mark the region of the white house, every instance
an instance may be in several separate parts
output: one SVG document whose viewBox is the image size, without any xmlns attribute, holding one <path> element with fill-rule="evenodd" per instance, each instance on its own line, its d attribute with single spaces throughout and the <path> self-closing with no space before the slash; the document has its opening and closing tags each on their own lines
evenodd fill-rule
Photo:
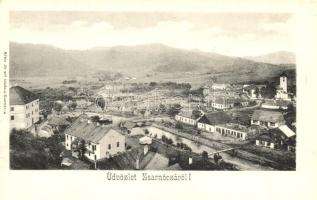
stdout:
<svg viewBox="0 0 317 200">
<path fill-rule="evenodd" d="M 120 152 L 125 152 L 125 136 L 112 126 L 112 124 L 108 125 L 102 125 L 97 122 L 91 122 L 90 119 L 82 115 L 76 121 L 72 123 L 72 125 L 65 130 L 65 146 L 67 150 L 72 150 L 73 144 L 75 140 L 83 141 L 84 139 L 87 151 L 85 154 L 86 157 L 91 160 L 97 160 L 111 156 L 116 154 Z"/>
<path fill-rule="evenodd" d="M 226 124 L 216 125 L 215 128 L 216 132 L 226 136 L 237 138 L 237 139 L 246 140 L 248 135 L 251 131 L 250 129 L 249 129 L 245 126 L 244 126 L 238 124 L 228 123 Z"/>
<path fill-rule="evenodd" d="M 196 126 L 198 121 L 201 117 L 203 115 L 199 116 L 194 116 L 192 112 L 193 111 L 189 109 L 185 109 L 183 110 L 179 113 L 180 114 L 175 115 L 175 120 L 183 123 L 186 124 L 193 126 Z"/>
<path fill-rule="evenodd" d="M 273 149 L 278 148 L 283 148 L 283 147 L 290 151 L 294 151 L 295 150 L 296 142 L 296 138 L 295 140 L 296 134 L 286 125 L 282 125 L 277 128 L 271 129 L 266 133 L 262 134 L 256 138 L 255 144 L 258 146 L 268 147 Z"/>
<path fill-rule="evenodd" d="M 276 128 L 280 126 L 285 124 L 285 120 L 282 113 L 281 112 L 265 110 L 255 110 L 251 118 L 251 125 L 256 125 L 263 126 L 269 128 Z"/>
<path fill-rule="evenodd" d="M 30 127 L 35 123 L 39 121 L 39 98 L 33 93 L 19 86 L 14 86 L 10 88 L 10 126 L 11 128 L 22 129 L 26 129 Z"/>
<path fill-rule="evenodd" d="M 216 109 L 217 110 L 227 110 L 233 108 L 234 106 L 235 101 L 232 99 L 228 99 L 224 97 L 216 97 L 212 102 L 211 104 L 212 108 Z"/>
<path fill-rule="evenodd" d="M 224 90 L 230 85 L 226 84 L 223 84 L 213 83 L 211 87 L 212 87 L 213 90 Z"/>
<path fill-rule="evenodd" d="M 199 119 L 197 125 L 198 129 L 200 129 L 209 132 L 214 132 L 215 130 L 215 126 L 219 124 L 222 124 L 231 122 L 231 117 L 226 114 L 227 113 L 221 112 L 216 112 L 212 113 L 206 114 Z"/>
</svg>

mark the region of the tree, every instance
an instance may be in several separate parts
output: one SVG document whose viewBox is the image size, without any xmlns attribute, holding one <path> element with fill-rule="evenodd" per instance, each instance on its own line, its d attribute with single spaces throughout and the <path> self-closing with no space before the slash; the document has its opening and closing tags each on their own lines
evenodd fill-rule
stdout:
<svg viewBox="0 0 317 200">
<path fill-rule="evenodd" d="M 265 87 L 261 88 L 260 93 L 263 98 L 267 98 L 271 99 L 275 97 L 276 93 L 276 89 L 274 85 L 271 83 L 270 83 Z"/>
<path fill-rule="evenodd" d="M 100 121 L 100 117 L 97 115 L 93 116 L 91 118 L 92 123 L 93 122 L 99 122 Z"/>
<path fill-rule="evenodd" d="M 183 127 L 182 123 L 178 122 L 175 124 L 175 128 L 179 129 L 183 129 Z"/>
<path fill-rule="evenodd" d="M 99 106 L 103 111 L 105 107 L 105 102 L 104 98 L 100 97 L 99 96 L 96 100 L 96 102 L 97 106 Z"/>
<path fill-rule="evenodd" d="M 149 86 L 150 84 L 150 87 L 156 87 L 157 85 L 157 83 L 155 82 L 150 82 Z"/>
<path fill-rule="evenodd" d="M 61 106 L 63 105 L 59 103 L 55 103 L 53 109 L 58 112 L 60 112 L 61 111 L 63 106 Z"/>
<path fill-rule="evenodd" d="M 62 152 L 64 148 L 61 143 L 64 139 L 59 135 L 54 135 L 48 138 L 42 138 L 36 137 L 29 132 L 24 130 L 17 130 L 13 129 L 10 134 L 10 167 L 13 169 L 47 169 L 48 167 L 53 168 L 59 168 L 60 162 L 61 160 L 59 156 L 61 152 Z"/>
<path fill-rule="evenodd" d="M 145 107 L 144 109 L 141 109 L 140 112 L 144 118 L 144 116 L 146 111 Z"/>
<path fill-rule="evenodd" d="M 171 116 L 172 117 L 173 117 L 179 113 L 181 109 L 182 108 L 180 104 L 174 104 L 168 109 L 168 113 L 167 114 Z"/>
<path fill-rule="evenodd" d="M 87 151 L 86 144 L 85 140 L 79 139 L 78 138 L 76 139 L 72 142 L 72 149 L 74 152 L 78 152 L 78 157 L 81 159 L 85 158 L 84 157 L 84 155 L 86 152 Z"/>
<path fill-rule="evenodd" d="M 203 113 L 199 110 L 195 109 L 192 111 L 192 116 L 196 119 L 200 117 L 202 114 Z"/>
<path fill-rule="evenodd" d="M 203 161 L 207 161 L 208 159 L 208 152 L 207 151 L 203 151 L 201 155 L 202 155 L 202 157 Z"/>
<path fill-rule="evenodd" d="M 158 109 L 159 111 L 159 113 L 165 113 L 167 108 L 166 107 L 165 105 L 161 104 L 160 104 Z"/>
<path fill-rule="evenodd" d="M 77 103 L 73 101 L 68 105 L 68 106 L 70 110 L 75 110 L 77 106 Z"/>
<path fill-rule="evenodd" d="M 257 98 L 260 96 L 260 92 L 259 88 L 256 87 L 255 92 L 254 92 Z"/>
</svg>

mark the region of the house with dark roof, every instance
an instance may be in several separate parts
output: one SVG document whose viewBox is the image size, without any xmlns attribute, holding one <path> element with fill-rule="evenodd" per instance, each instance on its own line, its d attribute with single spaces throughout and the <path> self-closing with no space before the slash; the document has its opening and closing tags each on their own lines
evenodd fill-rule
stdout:
<svg viewBox="0 0 317 200">
<path fill-rule="evenodd" d="M 197 123 L 198 130 L 199 129 L 204 130 L 210 132 L 214 132 L 215 130 L 215 126 L 219 124 L 223 124 L 227 123 L 232 122 L 232 118 L 229 115 L 224 112 L 216 112 L 212 113 L 206 114 L 199 119 Z"/>
<path fill-rule="evenodd" d="M 39 99 L 34 93 L 19 86 L 14 86 L 10 88 L 10 126 L 11 128 L 22 129 L 26 129 L 30 127 L 35 123 L 39 121 Z"/>
<path fill-rule="evenodd" d="M 277 148 L 282 149 L 286 149 L 290 151 L 295 151 L 296 141 L 296 134 L 290 129 L 289 129 L 287 125 L 283 125 L 277 128 L 271 129 L 265 133 L 264 133 L 260 135 L 256 138 L 255 143 L 258 146 L 268 147 L 273 149 Z"/>
<path fill-rule="evenodd" d="M 53 116 L 48 117 L 48 121 L 47 124 L 51 126 L 53 129 L 58 131 L 62 130 L 68 126 L 69 124 L 70 126 L 70 122 L 69 122 L 64 118 L 66 117 L 58 116 L 51 115 Z"/>
<path fill-rule="evenodd" d="M 269 128 L 276 128 L 280 126 L 285 124 L 285 120 L 283 115 L 282 113 L 277 111 L 263 110 L 255 110 L 251 118 L 251 125 L 256 125 L 263 126 Z"/>
<path fill-rule="evenodd" d="M 78 145 L 78 142 L 83 142 L 87 150 L 85 154 L 86 157 L 91 160 L 97 160 L 111 156 L 125 151 L 125 136 L 118 129 L 114 128 L 112 124 L 107 125 L 97 122 L 93 122 L 88 118 L 84 116 L 79 116 L 78 119 L 73 122 L 65 131 L 65 146 L 67 150 L 73 150 L 74 146 Z"/>
</svg>

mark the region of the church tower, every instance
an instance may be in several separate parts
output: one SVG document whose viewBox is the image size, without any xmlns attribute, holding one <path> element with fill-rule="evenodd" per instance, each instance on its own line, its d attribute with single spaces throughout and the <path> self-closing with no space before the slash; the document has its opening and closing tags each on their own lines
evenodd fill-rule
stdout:
<svg viewBox="0 0 317 200">
<path fill-rule="evenodd" d="M 283 72 L 280 76 L 280 86 L 283 90 L 283 91 L 287 93 L 287 76 L 285 72 Z"/>
</svg>

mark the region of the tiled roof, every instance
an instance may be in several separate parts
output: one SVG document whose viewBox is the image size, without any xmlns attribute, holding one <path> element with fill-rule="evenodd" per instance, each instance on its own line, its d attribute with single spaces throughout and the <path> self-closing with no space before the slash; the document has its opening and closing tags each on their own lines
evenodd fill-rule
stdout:
<svg viewBox="0 0 317 200">
<path fill-rule="evenodd" d="M 217 112 L 213 113 L 206 114 L 199 120 L 200 121 L 198 122 L 205 123 L 212 125 L 223 124 L 231 122 L 232 120 L 230 116 L 224 112 Z"/>
<path fill-rule="evenodd" d="M 222 124 L 218 125 L 218 126 L 234 130 L 245 132 L 251 132 L 253 131 L 249 128 L 245 126 L 239 124 L 233 123 L 225 123 L 227 124 Z"/>
<path fill-rule="evenodd" d="M 293 132 L 287 125 L 283 125 L 278 128 L 288 137 L 291 137 L 296 135 L 295 132 Z"/>
<path fill-rule="evenodd" d="M 48 123 L 50 125 L 60 126 L 64 125 L 68 125 L 71 123 L 69 122 L 65 119 L 65 118 L 57 116 L 52 116 L 54 117 L 49 118 Z"/>
<path fill-rule="evenodd" d="M 288 77 L 288 76 L 285 71 L 279 75 L 281 76 L 279 77 Z"/>
<path fill-rule="evenodd" d="M 237 102 L 237 100 L 230 98 L 220 97 L 216 97 L 214 101 L 214 103 L 219 104 L 224 104 L 222 105 L 228 104 L 232 104 L 236 102 Z"/>
<path fill-rule="evenodd" d="M 180 113 L 177 115 L 184 117 L 192 119 L 197 120 L 201 117 L 199 116 L 200 117 L 195 117 L 193 114 L 193 110 L 191 109 L 182 109 Z"/>
<path fill-rule="evenodd" d="M 145 167 L 145 169 L 152 170 L 160 170 L 164 169 L 168 167 L 169 159 L 166 157 L 158 153 L 155 153 L 154 157 L 150 160 L 150 161 Z"/>
<path fill-rule="evenodd" d="M 255 110 L 253 114 L 251 119 L 253 120 L 269 122 L 283 122 L 285 121 L 283 116 L 281 112 L 265 110 Z"/>
<path fill-rule="evenodd" d="M 15 86 L 10 88 L 10 104 L 13 105 L 24 105 L 29 103 L 39 98 L 33 93 L 19 86 Z"/>
<path fill-rule="evenodd" d="M 82 139 L 96 143 L 97 143 L 112 129 L 120 133 L 120 132 L 113 128 L 112 125 L 103 126 L 101 125 L 97 126 L 97 123 L 93 122 L 88 123 L 88 122 L 89 121 L 84 119 L 80 116 L 70 127 L 66 129 L 65 134 L 68 134 Z"/>
<path fill-rule="evenodd" d="M 188 118 L 192 118 L 192 110 L 190 109 L 182 109 L 178 115 L 184 117 Z"/>
<path fill-rule="evenodd" d="M 276 101 L 271 99 L 269 99 L 265 100 L 265 102 L 261 105 L 272 106 L 277 106 L 277 105 Z"/>
</svg>

